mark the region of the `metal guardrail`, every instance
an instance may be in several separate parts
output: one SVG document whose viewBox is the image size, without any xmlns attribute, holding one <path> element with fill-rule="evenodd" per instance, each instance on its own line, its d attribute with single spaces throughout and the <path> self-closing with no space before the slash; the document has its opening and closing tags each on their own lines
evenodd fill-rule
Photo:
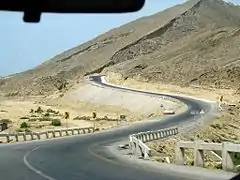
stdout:
<svg viewBox="0 0 240 180">
<path fill-rule="evenodd" d="M 222 165 L 222 169 L 226 171 L 229 170 L 234 170 L 234 165 L 233 160 L 230 154 L 232 152 L 236 152 L 240 153 L 240 144 L 236 144 L 228 142 L 218 143 L 207 143 L 201 140 L 197 140 L 193 142 L 191 141 L 179 141 L 176 146 L 176 163 L 179 165 L 184 165 L 184 149 L 189 148 L 194 149 L 194 166 L 204 167 L 204 151 L 221 151 L 222 153 L 221 163 Z"/>
<path fill-rule="evenodd" d="M 139 155 L 145 159 L 149 158 L 152 154 L 152 150 L 144 143 L 149 142 L 155 140 L 161 139 L 178 134 L 178 132 L 179 132 L 177 127 L 173 128 L 163 129 L 156 131 L 152 131 L 142 132 L 135 134 L 129 136 L 129 145 L 131 152 L 134 156 L 139 156 Z"/>
<path fill-rule="evenodd" d="M 16 142 L 20 141 L 19 140 L 19 137 L 22 137 L 24 142 L 28 140 L 28 136 L 30 136 L 30 140 L 40 140 L 42 135 L 43 135 L 47 138 L 46 139 L 52 138 L 50 136 L 51 134 L 53 138 L 57 137 L 58 134 L 58 137 L 73 135 L 78 134 L 82 134 L 91 133 L 95 131 L 96 130 L 92 127 L 87 127 L 89 128 L 74 128 L 58 129 L 50 130 L 42 132 L 27 132 L 9 133 L 0 134 L 0 137 L 4 137 L 6 138 L 6 142 L 10 142 L 14 140 L 10 138 L 13 137 L 14 137 Z M 70 132 L 72 133 L 69 133 Z M 78 133 L 75 133 L 76 132 Z"/>
</svg>

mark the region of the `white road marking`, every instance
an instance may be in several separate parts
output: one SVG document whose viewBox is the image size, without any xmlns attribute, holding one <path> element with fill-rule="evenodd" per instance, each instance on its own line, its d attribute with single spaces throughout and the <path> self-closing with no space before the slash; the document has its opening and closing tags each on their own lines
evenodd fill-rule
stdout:
<svg viewBox="0 0 240 180">
<path fill-rule="evenodd" d="M 30 154 L 40 148 L 38 147 L 35 148 L 30 151 L 29 151 L 25 154 L 23 159 L 24 163 L 30 170 L 44 178 L 48 180 L 57 180 L 43 173 L 35 168 L 30 164 L 29 163 L 27 160 L 27 158 Z"/>
</svg>

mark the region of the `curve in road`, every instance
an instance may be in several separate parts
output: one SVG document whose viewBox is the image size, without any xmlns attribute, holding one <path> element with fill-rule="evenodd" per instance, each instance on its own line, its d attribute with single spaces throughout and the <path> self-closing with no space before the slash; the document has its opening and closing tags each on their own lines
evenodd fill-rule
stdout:
<svg viewBox="0 0 240 180">
<path fill-rule="evenodd" d="M 27 142 L 10 144 L 2 144 L 0 147 L 0 178 L 6 180 L 41 180 L 45 179 L 50 180 L 129 180 L 157 180 L 196 179 L 192 177 L 182 177 L 182 178 L 163 172 L 156 172 L 146 168 L 135 168 L 127 163 L 123 163 L 115 156 L 106 152 L 106 145 L 125 139 L 131 134 L 141 131 L 154 130 L 168 127 L 187 122 L 192 122 L 193 116 L 189 111 L 199 111 L 202 109 L 206 112 L 211 111 L 211 106 L 206 102 L 189 98 L 172 95 L 161 94 L 134 90 L 121 87 L 117 87 L 103 82 L 101 76 L 92 76 L 89 80 L 103 87 L 112 88 L 157 96 L 167 96 L 175 98 L 183 102 L 188 105 L 188 110 L 180 114 L 165 119 L 158 122 L 152 122 L 147 124 L 138 124 L 112 130 L 79 136 L 67 137 L 51 140 Z"/>
</svg>

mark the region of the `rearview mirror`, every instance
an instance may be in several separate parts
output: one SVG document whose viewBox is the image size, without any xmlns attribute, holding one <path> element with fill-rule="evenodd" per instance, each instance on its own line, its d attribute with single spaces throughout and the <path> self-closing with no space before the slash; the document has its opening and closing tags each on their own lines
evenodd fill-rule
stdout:
<svg viewBox="0 0 240 180">
<path fill-rule="evenodd" d="M 145 0 L 36 0 L 32 1 L 26 0 L 2 0 L 0 4 L 0 10 L 11 11 L 17 11 L 24 12 L 24 22 L 40 22 L 41 13 L 123 13 L 134 12 L 140 10 L 144 6 Z"/>
</svg>

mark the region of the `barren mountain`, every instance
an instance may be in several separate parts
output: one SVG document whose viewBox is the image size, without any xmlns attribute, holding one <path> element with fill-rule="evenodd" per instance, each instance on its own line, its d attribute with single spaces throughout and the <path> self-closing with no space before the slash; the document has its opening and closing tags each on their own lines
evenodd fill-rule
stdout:
<svg viewBox="0 0 240 180">
<path fill-rule="evenodd" d="M 8 78 L 0 79 L 0 89 L 4 92 L 10 93 L 10 95 L 35 95 L 49 93 L 58 90 L 63 91 L 86 75 L 96 73 L 117 72 L 122 74 L 126 79 L 131 77 L 154 82 L 163 82 L 175 84 L 183 86 L 194 85 L 211 86 L 219 88 L 233 88 L 239 91 L 240 85 L 240 7 L 225 2 L 220 0 L 190 0 L 183 4 L 178 5 L 151 16 L 141 18 L 118 28 L 113 29 L 92 40 L 56 56 L 50 60 L 31 70 L 22 73 L 16 74 Z"/>
</svg>

